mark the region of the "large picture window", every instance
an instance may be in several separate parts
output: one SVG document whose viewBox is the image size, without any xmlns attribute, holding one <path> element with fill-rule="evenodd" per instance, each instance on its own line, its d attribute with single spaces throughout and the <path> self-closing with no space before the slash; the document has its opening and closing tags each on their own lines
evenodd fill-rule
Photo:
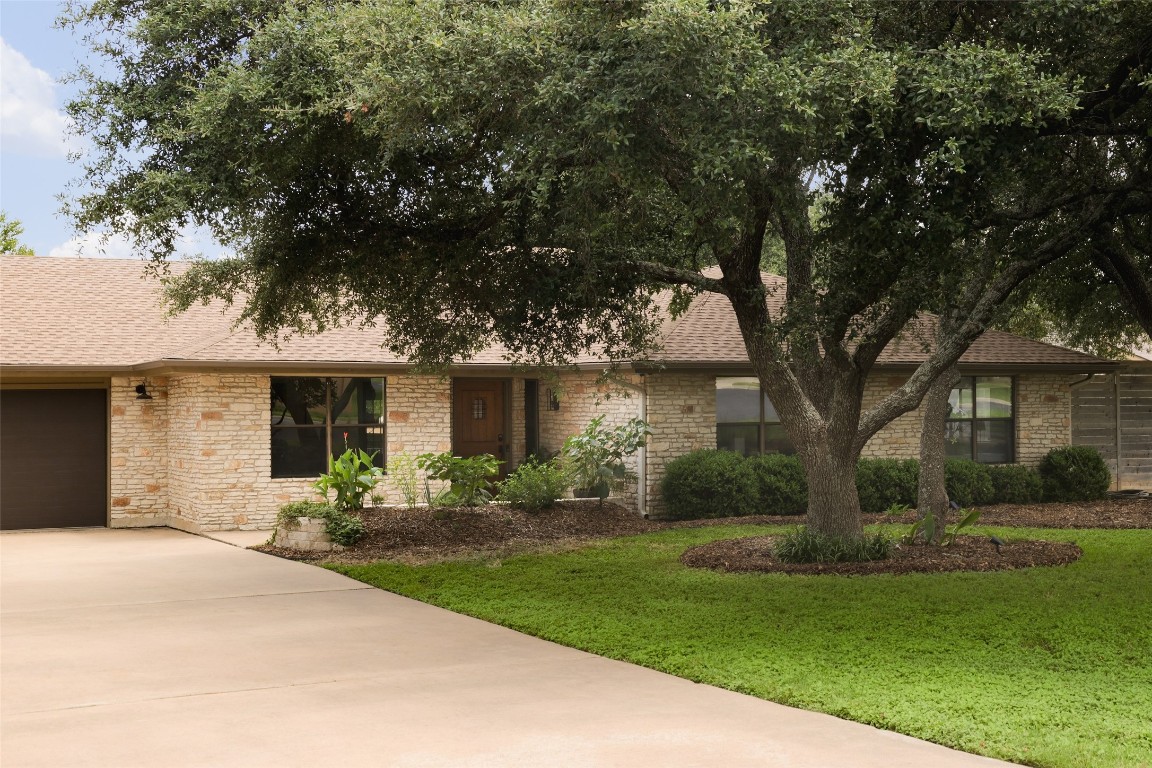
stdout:
<svg viewBox="0 0 1152 768">
<path fill-rule="evenodd" d="M 296 477 L 313 477 L 327 471 L 328 457 L 341 455 L 347 447 L 376 453 L 374 464 L 383 467 L 385 462 L 385 378 L 331 378 L 271 377 L 271 476 L 275 478 Z"/>
<path fill-rule="evenodd" d="M 717 447 L 749 456 L 761 453 L 795 453 L 781 423 L 775 409 L 766 396 L 762 396 L 759 381 L 756 377 L 722 377 L 716 379 Z"/>
<path fill-rule="evenodd" d="M 949 396 L 950 411 L 946 425 L 946 451 L 949 458 L 970 459 L 983 463 L 1010 463 L 1015 461 L 1015 435 L 1013 379 L 1009 377 L 962 377 Z"/>
</svg>

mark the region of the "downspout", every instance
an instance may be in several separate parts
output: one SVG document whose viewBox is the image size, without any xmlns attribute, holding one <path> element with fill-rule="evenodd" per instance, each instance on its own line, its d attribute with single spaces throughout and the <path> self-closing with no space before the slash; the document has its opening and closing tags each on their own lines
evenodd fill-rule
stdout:
<svg viewBox="0 0 1152 768">
<path fill-rule="evenodd" d="M 643 518 L 648 518 L 647 501 L 647 440 L 644 445 L 640 447 L 637 453 L 637 504 L 639 512 Z M 623 380 L 616 382 L 625 388 L 639 393 L 638 418 L 647 424 L 647 396 L 646 379 L 644 374 L 639 374 L 642 383 L 639 385 Z"/>
</svg>

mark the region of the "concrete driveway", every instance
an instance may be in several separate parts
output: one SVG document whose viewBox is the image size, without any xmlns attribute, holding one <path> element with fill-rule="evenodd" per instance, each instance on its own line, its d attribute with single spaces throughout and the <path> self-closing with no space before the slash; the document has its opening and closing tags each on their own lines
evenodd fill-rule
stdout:
<svg viewBox="0 0 1152 768">
<path fill-rule="evenodd" d="M 6 768 L 78 766 L 564 766 L 930 766 L 935 768 L 1005 765 L 861 725 L 789 708 L 572 650 L 364 586 L 333 573 L 167 529 L 11 533 L 0 536 L 0 651 L 2 663 L 0 763 Z"/>
</svg>

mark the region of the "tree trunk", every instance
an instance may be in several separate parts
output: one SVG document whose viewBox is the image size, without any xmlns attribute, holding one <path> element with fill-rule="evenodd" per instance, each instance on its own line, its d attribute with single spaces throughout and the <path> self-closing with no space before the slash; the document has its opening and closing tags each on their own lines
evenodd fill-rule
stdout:
<svg viewBox="0 0 1152 768">
<path fill-rule="evenodd" d="M 924 399 L 920 451 L 920 463 L 917 506 L 919 519 L 923 520 L 928 513 L 934 517 L 935 525 L 931 543 L 937 543 L 948 520 L 950 509 L 945 483 L 945 465 L 946 457 L 945 434 L 946 419 L 950 412 L 949 395 L 960 377 L 954 364 L 947 369 L 932 383 Z"/>
<path fill-rule="evenodd" d="M 818 534 L 842 538 L 859 538 L 863 536 L 863 527 L 859 499 L 856 484 L 856 458 L 840 455 L 844 452 L 841 446 L 836 446 L 837 450 L 820 450 L 802 457 L 808 482 L 809 496 L 807 518 L 808 529 Z M 834 446 L 820 446 L 826 449 Z"/>
</svg>

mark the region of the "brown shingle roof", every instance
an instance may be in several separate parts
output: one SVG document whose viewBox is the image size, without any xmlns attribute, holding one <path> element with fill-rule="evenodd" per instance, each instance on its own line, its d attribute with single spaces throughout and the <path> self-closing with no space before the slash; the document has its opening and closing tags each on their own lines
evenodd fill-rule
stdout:
<svg viewBox="0 0 1152 768">
<path fill-rule="evenodd" d="M 144 277 L 144 263 L 133 260 L 0 256 L 0 364 L 8 370 L 39 368 L 111 371 L 160 366 L 264 365 L 403 366 L 407 361 L 380 347 L 383 337 L 372 329 L 340 328 L 315 336 L 294 337 L 277 347 L 260 342 L 249 328 L 232 329 L 235 311 L 220 304 L 197 306 L 173 318 L 166 318 L 160 303 L 158 282 Z M 745 368 L 748 361 L 732 309 L 724 297 L 706 293 L 698 297 L 683 315 L 666 323 L 661 351 L 653 356 L 662 366 L 701 368 Z M 1064 370 L 1105 370 L 1113 364 L 1085 354 L 991 330 L 978 339 L 961 361 L 966 367 L 1051 367 Z M 925 357 L 921 338 L 931 338 L 932 317 L 919 320 L 881 354 L 880 365 L 913 366 Z M 504 349 L 493 345 L 468 362 L 469 366 L 506 366 Z M 767 275 L 771 306 L 777 312 L 783 300 L 784 280 Z M 599 361 L 589 358 L 579 362 L 593 364 Z M 176 262 L 174 272 L 187 268 Z"/>
</svg>

